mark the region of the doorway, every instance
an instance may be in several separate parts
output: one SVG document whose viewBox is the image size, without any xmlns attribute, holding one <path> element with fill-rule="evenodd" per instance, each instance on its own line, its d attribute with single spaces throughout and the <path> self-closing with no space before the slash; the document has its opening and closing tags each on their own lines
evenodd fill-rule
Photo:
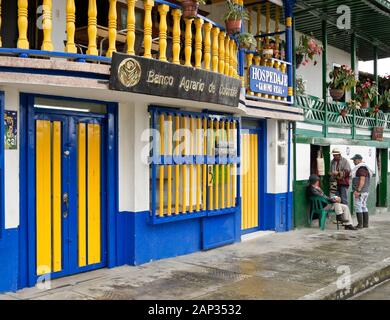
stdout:
<svg viewBox="0 0 390 320">
<path fill-rule="evenodd" d="M 387 183 L 388 161 L 388 149 L 378 149 L 377 147 L 376 152 L 377 179 L 378 183 L 376 187 L 376 207 L 387 207 L 388 203 L 387 196 Z"/>
</svg>

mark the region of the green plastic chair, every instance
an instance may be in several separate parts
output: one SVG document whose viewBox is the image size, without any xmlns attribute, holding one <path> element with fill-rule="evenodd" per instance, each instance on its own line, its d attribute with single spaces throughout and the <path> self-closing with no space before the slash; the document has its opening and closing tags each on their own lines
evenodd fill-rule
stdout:
<svg viewBox="0 0 390 320">
<path fill-rule="evenodd" d="M 328 213 L 336 215 L 335 211 L 333 210 L 327 210 L 323 208 L 329 204 L 323 197 L 319 196 L 314 196 L 310 198 L 311 204 L 310 227 L 312 224 L 312 222 L 314 214 L 317 213 L 319 217 L 319 226 L 321 230 L 324 230 L 325 228 L 327 215 Z M 337 224 L 337 230 L 339 230 L 339 222 L 336 218 Z"/>
</svg>

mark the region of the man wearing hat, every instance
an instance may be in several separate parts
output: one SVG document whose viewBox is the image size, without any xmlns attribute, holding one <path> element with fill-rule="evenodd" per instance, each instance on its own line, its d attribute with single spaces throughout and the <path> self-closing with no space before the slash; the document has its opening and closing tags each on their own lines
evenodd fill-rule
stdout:
<svg viewBox="0 0 390 320">
<path fill-rule="evenodd" d="M 311 175 L 309 178 L 309 185 L 307 189 L 307 193 L 309 197 L 318 196 L 323 198 L 328 204 L 323 207 L 327 210 L 334 210 L 336 214 L 336 219 L 341 222 L 344 226 L 346 230 L 357 230 L 353 225 L 352 217 L 348 206 L 339 202 L 341 201 L 340 197 L 329 197 L 325 195 L 321 188 L 319 183 L 320 179 L 317 175 Z"/>
<path fill-rule="evenodd" d="M 360 154 L 356 154 L 351 158 L 355 165 L 351 173 L 352 179 L 352 188 L 354 196 L 354 206 L 358 222 L 357 228 L 368 228 L 369 220 L 367 204 L 369 193 L 370 178 L 373 176 L 373 172 L 368 165 L 363 162 L 363 158 Z"/>
<path fill-rule="evenodd" d="M 347 205 L 349 204 L 348 197 L 348 193 L 350 182 L 350 177 L 351 169 L 348 160 L 342 157 L 341 152 L 337 147 L 332 150 L 333 159 L 331 163 L 331 167 L 330 172 L 331 180 L 336 180 L 337 186 L 337 190 L 336 195 L 341 198 L 341 203 Z"/>
</svg>

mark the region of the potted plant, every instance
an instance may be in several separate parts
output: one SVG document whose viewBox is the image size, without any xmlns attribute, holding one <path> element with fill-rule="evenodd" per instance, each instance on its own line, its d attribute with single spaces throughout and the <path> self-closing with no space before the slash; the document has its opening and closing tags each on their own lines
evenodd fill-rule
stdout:
<svg viewBox="0 0 390 320">
<path fill-rule="evenodd" d="M 303 34 L 300 39 L 299 44 L 296 49 L 296 65 L 298 69 L 301 64 L 303 65 L 307 65 L 310 61 L 314 61 L 314 65 L 317 65 L 316 56 L 322 55 L 321 54 L 324 48 L 319 44 L 318 44 L 312 35 L 308 36 L 308 35 Z"/>
<path fill-rule="evenodd" d="M 355 86 L 357 82 L 354 71 L 350 67 L 343 65 L 339 68 L 335 68 L 331 71 L 329 75 L 331 80 L 328 84 L 330 94 L 334 101 L 339 101 L 344 95 L 346 90 L 349 90 Z"/>
<path fill-rule="evenodd" d="M 245 32 L 244 33 L 240 33 L 237 37 L 237 40 L 239 44 L 240 48 L 248 50 L 253 50 L 256 48 L 257 44 L 257 42 L 255 38 L 251 33 Z"/>
<path fill-rule="evenodd" d="M 232 35 L 233 34 L 239 33 L 241 30 L 242 20 L 247 20 L 249 19 L 249 15 L 245 9 L 241 6 L 232 2 L 233 1 L 229 0 L 227 2 L 228 8 L 227 12 L 224 14 L 223 19 L 225 20 L 226 28 L 227 33 Z"/>
<path fill-rule="evenodd" d="M 369 103 L 379 94 L 378 89 L 378 87 L 375 82 L 369 79 L 366 79 L 363 83 L 359 82 L 356 88 L 356 99 L 361 102 L 362 106 L 362 108 L 367 108 L 369 107 Z"/>
<path fill-rule="evenodd" d="M 182 10 L 182 17 L 188 19 L 192 19 L 197 17 L 198 10 L 199 6 L 199 4 L 206 4 L 206 1 L 204 0 L 181 0 Z"/>
<path fill-rule="evenodd" d="M 306 87 L 306 82 L 301 75 L 296 78 L 296 89 L 297 95 L 305 95 Z"/>
<path fill-rule="evenodd" d="M 390 88 L 389 90 L 385 90 L 381 97 L 380 98 L 380 108 L 383 112 L 387 113 L 390 112 Z"/>
<path fill-rule="evenodd" d="M 348 113 L 348 108 L 344 107 L 344 108 L 340 110 L 340 116 L 344 118 Z"/>
</svg>

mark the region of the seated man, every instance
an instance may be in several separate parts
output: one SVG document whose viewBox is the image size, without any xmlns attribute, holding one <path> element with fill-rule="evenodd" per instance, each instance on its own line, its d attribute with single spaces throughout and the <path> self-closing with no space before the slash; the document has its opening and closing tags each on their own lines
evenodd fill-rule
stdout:
<svg viewBox="0 0 390 320">
<path fill-rule="evenodd" d="M 348 206 L 340 203 L 341 199 L 338 197 L 331 197 L 326 196 L 320 187 L 319 183 L 320 179 L 317 175 L 311 175 L 309 179 L 309 185 L 307 191 L 309 197 L 315 196 L 319 196 L 325 199 L 329 203 L 324 208 L 327 210 L 334 210 L 336 213 L 336 219 L 344 224 L 345 230 L 358 230 L 353 226 L 353 222 L 350 211 Z"/>
</svg>

